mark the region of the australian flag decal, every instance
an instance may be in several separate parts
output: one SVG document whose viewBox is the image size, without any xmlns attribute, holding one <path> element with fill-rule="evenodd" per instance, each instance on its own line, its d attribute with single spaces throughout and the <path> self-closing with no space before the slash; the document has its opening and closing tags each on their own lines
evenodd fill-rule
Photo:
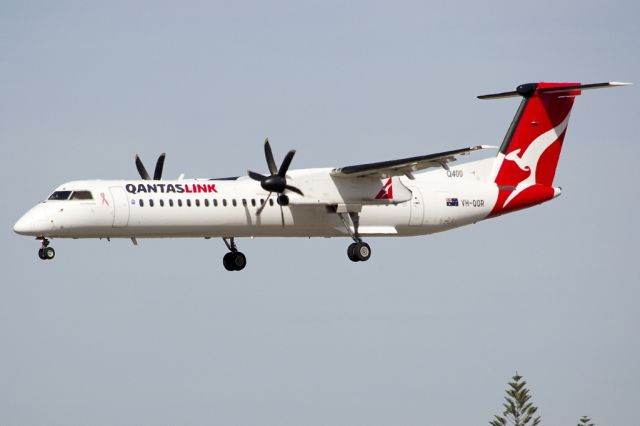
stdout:
<svg viewBox="0 0 640 426">
<path fill-rule="evenodd" d="M 449 206 L 459 206 L 459 202 L 457 198 L 446 198 L 446 205 Z"/>
</svg>

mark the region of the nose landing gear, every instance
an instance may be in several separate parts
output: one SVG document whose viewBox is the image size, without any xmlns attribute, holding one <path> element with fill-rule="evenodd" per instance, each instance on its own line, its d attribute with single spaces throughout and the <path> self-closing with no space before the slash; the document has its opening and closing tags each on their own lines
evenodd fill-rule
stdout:
<svg viewBox="0 0 640 426">
<path fill-rule="evenodd" d="M 55 251 L 53 247 L 49 247 L 49 240 L 45 238 L 41 238 L 42 242 L 41 248 L 38 251 L 38 255 L 41 260 L 50 260 L 54 258 L 55 256 Z"/>
<path fill-rule="evenodd" d="M 227 242 L 227 238 L 223 238 L 223 241 L 229 250 L 229 252 L 224 255 L 223 260 L 223 265 L 227 271 L 239 271 L 243 269 L 246 265 L 246 258 L 243 253 L 238 251 L 233 237 L 229 237 Z"/>
</svg>

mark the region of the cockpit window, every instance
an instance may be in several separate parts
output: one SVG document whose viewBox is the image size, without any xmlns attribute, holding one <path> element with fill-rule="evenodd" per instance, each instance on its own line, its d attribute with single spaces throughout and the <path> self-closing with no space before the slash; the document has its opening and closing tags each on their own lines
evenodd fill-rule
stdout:
<svg viewBox="0 0 640 426">
<path fill-rule="evenodd" d="M 71 194 L 71 191 L 54 191 L 56 192 L 52 193 L 48 200 L 67 200 Z"/>
<path fill-rule="evenodd" d="M 92 200 L 93 198 L 90 191 L 74 191 L 70 199 L 73 200 Z"/>
</svg>

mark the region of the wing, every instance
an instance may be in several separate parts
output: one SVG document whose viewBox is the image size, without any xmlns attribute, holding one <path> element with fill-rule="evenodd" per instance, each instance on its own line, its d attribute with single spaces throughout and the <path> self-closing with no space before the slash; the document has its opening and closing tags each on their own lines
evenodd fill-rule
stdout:
<svg viewBox="0 0 640 426">
<path fill-rule="evenodd" d="M 394 160 L 372 163 L 362 164 L 336 168 L 331 171 L 331 176 L 351 177 L 374 176 L 385 177 L 405 175 L 412 179 L 413 172 L 433 167 L 441 167 L 448 169 L 448 163 L 456 160 L 458 156 L 466 155 L 472 152 L 496 147 L 485 145 L 479 145 L 440 153 Z"/>
</svg>

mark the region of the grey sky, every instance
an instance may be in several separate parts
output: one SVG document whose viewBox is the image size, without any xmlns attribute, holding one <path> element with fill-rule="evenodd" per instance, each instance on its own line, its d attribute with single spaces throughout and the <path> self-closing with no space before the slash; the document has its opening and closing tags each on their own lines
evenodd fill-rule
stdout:
<svg viewBox="0 0 640 426">
<path fill-rule="evenodd" d="M 164 176 L 215 177 L 265 169 L 261 141 L 269 135 L 278 159 L 291 147 L 298 150 L 293 167 L 337 166 L 430 153 L 480 143 L 499 144 L 516 108 L 518 100 L 478 101 L 475 95 L 506 90 L 528 81 L 640 81 L 638 7 L 636 1 L 501 2 L 322 2 L 1 2 L 0 7 L 0 131 L 3 205 L 1 246 L 3 277 L 0 286 L 0 424 L 13 425 L 223 424 L 228 425 L 444 425 L 483 424 L 500 411 L 505 384 L 516 369 L 526 377 L 546 425 L 571 425 L 586 413 L 601 426 L 637 423 L 640 371 L 638 250 L 638 87 L 589 92 L 577 99 L 556 178 L 564 195 L 546 205 L 444 234 L 408 239 L 372 239 L 373 257 L 367 264 L 352 264 L 346 258 L 347 239 L 287 239 L 239 240 L 249 262 L 243 273 L 227 273 L 220 263 L 225 250 L 221 240 L 142 240 L 137 248 L 128 241 L 55 241 L 56 261 L 40 262 L 35 241 L 13 234 L 12 226 L 21 214 L 61 183 L 78 178 L 136 178 L 134 155 L 139 152 L 149 168 L 162 150 L 168 153 Z"/>
</svg>

